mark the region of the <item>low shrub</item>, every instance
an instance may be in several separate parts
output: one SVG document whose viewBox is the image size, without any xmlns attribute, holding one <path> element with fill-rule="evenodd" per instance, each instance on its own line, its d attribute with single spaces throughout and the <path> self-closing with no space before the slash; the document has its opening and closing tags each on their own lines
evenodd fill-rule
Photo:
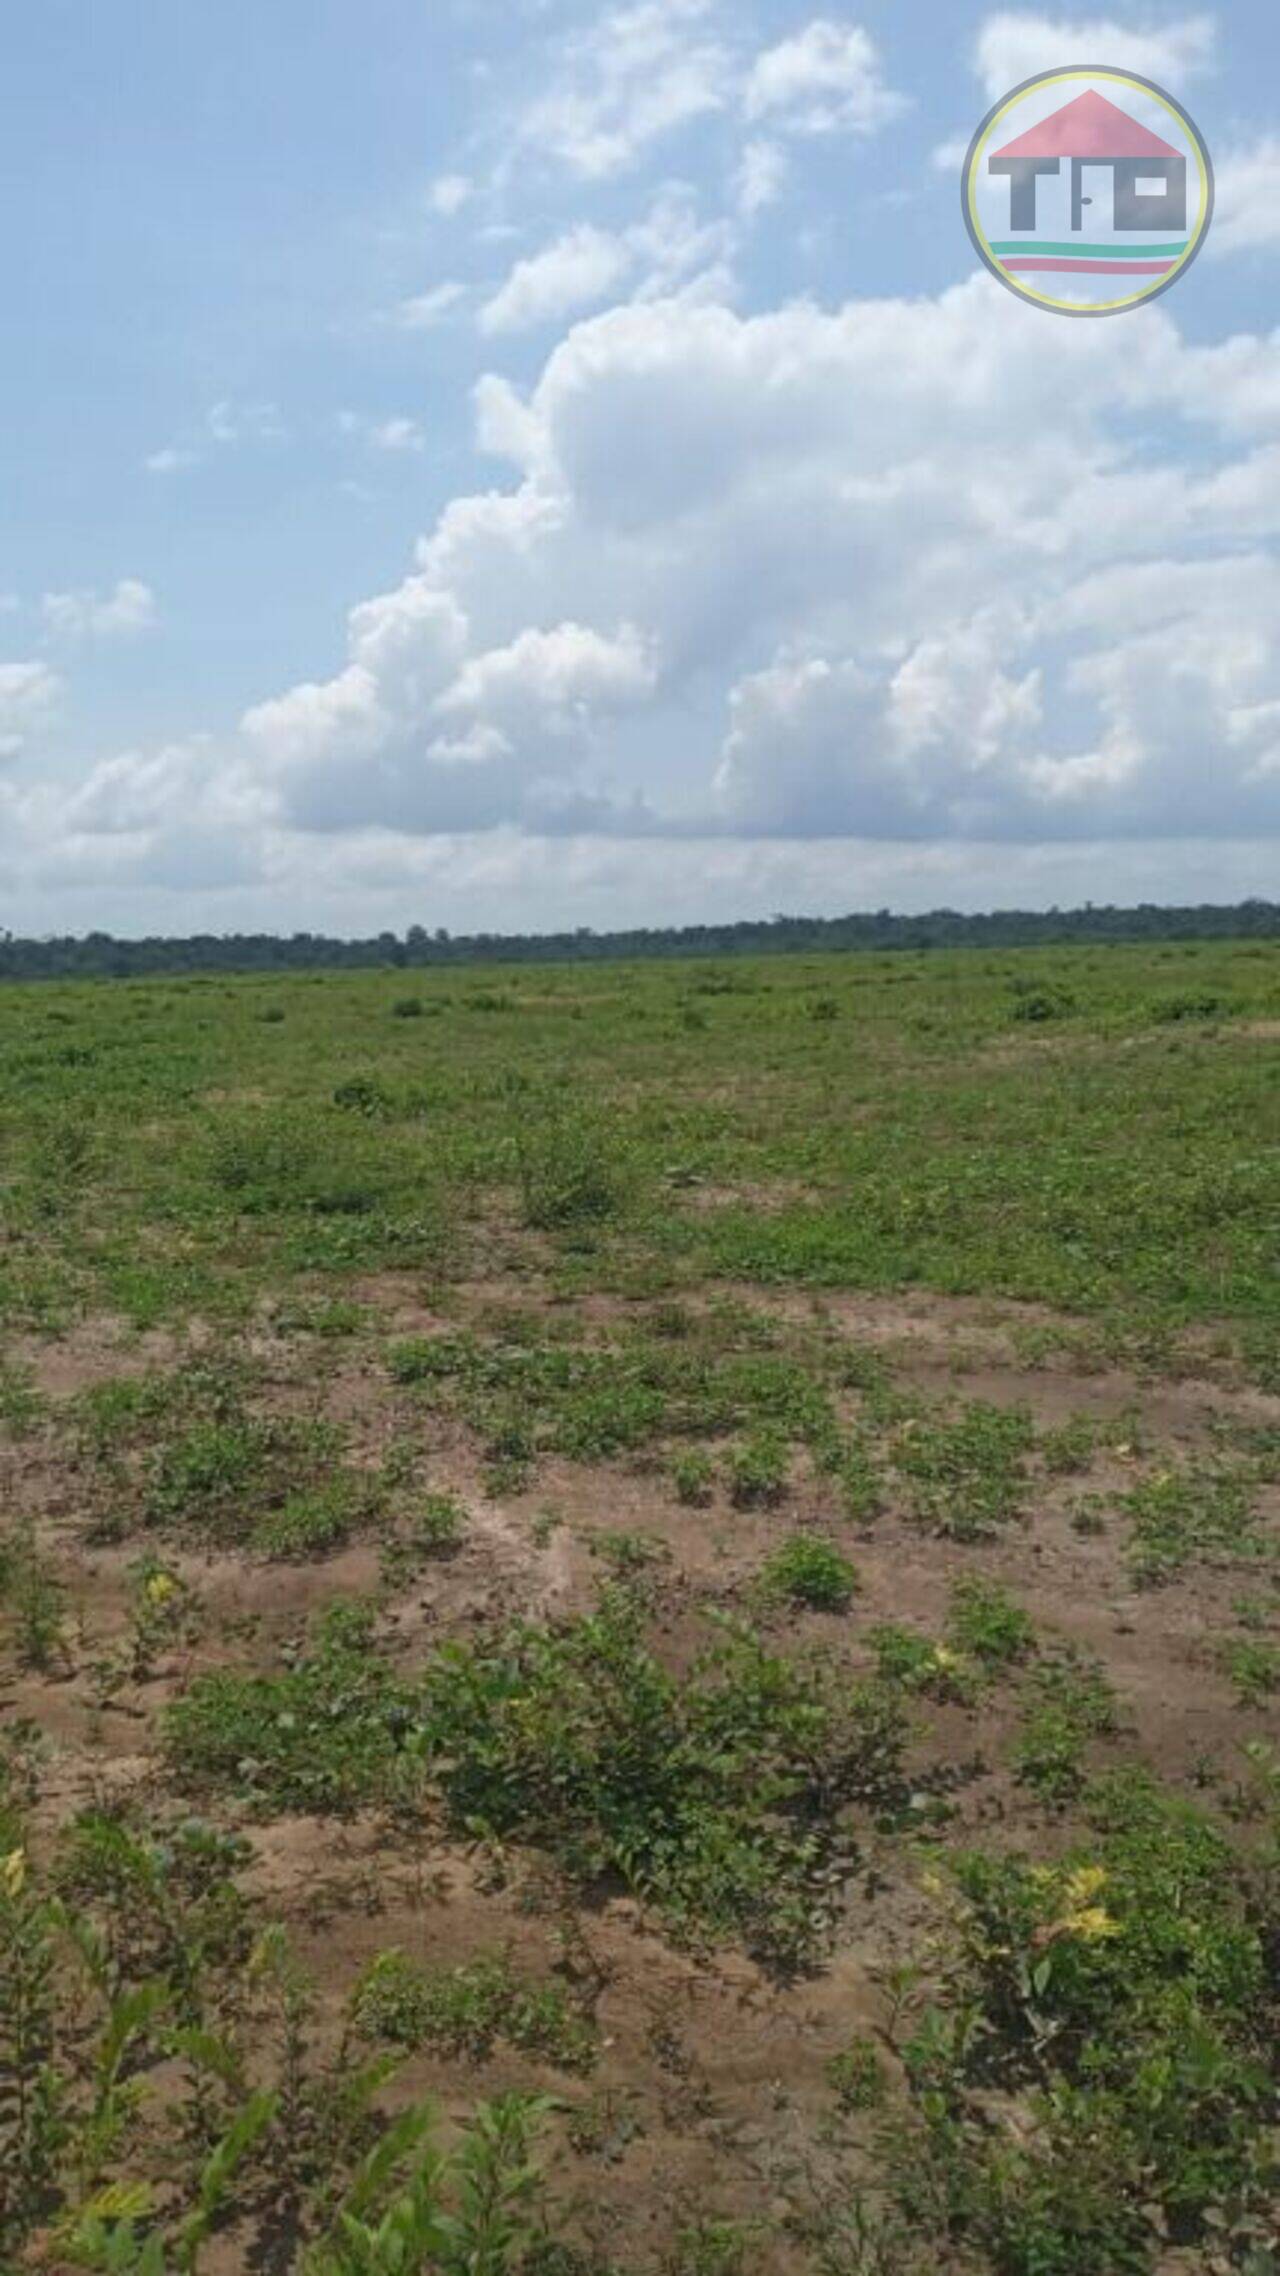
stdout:
<svg viewBox="0 0 1280 2276">
<path fill-rule="evenodd" d="M 777 1549 L 766 1562 L 760 1579 L 765 1595 L 780 1598 L 796 1606 L 835 1613 L 847 1609 L 858 1587 L 856 1569 L 834 1544 L 814 1535 L 796 1535 Z"/>
<path fill-rule="evenodd" d="M 410 2051 L 429 2046 L 448 2054 L 484 2060 L 500 2041 L 570 2071 L 590 2069 L 596 2054 L 596 2035 L 589 2017 L 561 1983 L 533 1983 L 518 1973 L 509 1954 L 482 1956 L 449 1970 L 424 1971 L 399 1950 L 380 1953 L 364 1972 L 352 1998 L 352 2017 L 363 2035 Z"/>
</svg>

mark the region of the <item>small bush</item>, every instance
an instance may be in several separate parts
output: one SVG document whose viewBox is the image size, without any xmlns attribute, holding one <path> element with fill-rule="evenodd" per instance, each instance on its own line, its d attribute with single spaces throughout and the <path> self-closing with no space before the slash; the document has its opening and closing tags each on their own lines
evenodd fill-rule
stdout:
<svg viewBox="0 0 1280 2276">
<path fill-rule="evenodd" d="M 331 1553 L 345 1545 L 363 1512 L 360 1496 L 351 1477 L 340 1476 L 330 1482 L 290 1495 L 279 1509 L 269 1513 L 257 1523 L 253 1536 L 254 1546 L 265 1555 L 285 1561 L 301 1561 Z"/>
<path fill-rule="evenodd" d="M 394 1112 L 394 1101 L 385 1086 L 374 1077 L 358 1076 L 347 1079 L 335 1088 L 332 1095 L 333 1104 L 341 1111 L 357 1115 L 367 1120 L 385 1120 Z"/>
<path fill-rule="evenodd" d="M 1017 1775 L 1046 1802 L 1058 1807 L 1075 1797 L 1085 1786 L 1085 1752 L 1091 1740 L 1112 1735 L 1118 1726 L 1115 1696 L 1101 1668 L 1066 1657 L 1039 1667 L 1034 1674 L 1032 1696 L 1014 1752 Z"/>
<path fill-rule="evenodd" d="M 352 2018 L 363 2035 L 410 2051 L 429 2046 L 451 2055 L 484 2061 L 500 2041 L 572 2071 L 587 2070 L 595 2060 L 596 2037 L 589 2019 L 564 1986 L 554 1983 L 533 1984 L 516 1972 L 509 1954 L 481 1957 L 450 1970 L 427 1972 L 416 1967 L 403 1952 L 393 1950 L 378 1955 L 365 1971 L 353 1995 Z"/>
<path fill-rule="evenodd" d="M 1035 985 L 1024 981 L 1014 983 L 1015 999 L 1010 1016 L 1014 1022 L 1026 1024 L 1044 1024 L 1072 1016 L 1076 1008 L 1075 999 L 1067 990 L 1057 986 Z"/>
<path fill-rule="evenodd" d="M 1156 1024 L 1202 1023 L 1229 1016 L 1232 1008 L 1229 1002 L 1220 996 L 1205 994 L 1179 994 L 1158 999 L 1150 1006 L 1150 1016 Z"/>
<path fill-rule="evenodd" d="M 341 1144 L 336 1129 L 325 1135 L 309 1120 L 281 1111 L 261 1110 L 248 1116 L 228 1116 L 214 1131 L 207 1150 L 211 1183 L 247 1216 L 312 1214 L 318 1216 L 362 1215 L 374 1210 L 382 1190 L 384 1171 L 368 1140 L 349 1130 Z"/>
<path fill-rule="evenodd" d="M 54 1565 L 38 1544 L 29 1520 L 0 1535 L 0 1608 L 5 1613 L 16 1656 L 22 1666 L 44 1671 L 66 1657 L 64 1634 L 66 1591 Z"/>
<path fill-rule="evenodd" d="M 1175 1578 L 1193 1562 L 1224 1563 L 1260 1555 L 1265 1545 L 1261 1531 L 1254 1521 L 1250 1477 L 1244 1469 L 1205 1465 L 1161 1471 L 1132 1490 L 1122 1504 L 1131 1521 L 1129 1564 L 1138 1584 L 1155 1587 Z"/>
<path fill-rule="evenodd" d="M 187 1693 L 166 1711 L 164 1745 L 177 1782 L 188 1790 L 240 1792 L 274 1810 L 341 1812 L 394 1798 L 402 1785 L 403 1751 L 413 1724 L 417 1694 L 398 1681 L 375 1648 L 372 1615 L 365 1608 L 338 1604 L 322 1620 L 313 1650 L 293 1667 L 274 1677 L 220 1670 L 198 1676 Z"/>
<path fill-rule="evenodd" d="M 765 1593 L 809 1609 L 837 1612 L 847 1608 L 858 1586 L 855 1568 L 831 1542 L 809 1535 L 796 1535 L 777 1549 L 766 1562 L 761 1577 Z"/>
<path fill-rule="evenodd" d="M 875 2109 L 883 2103 L 888 2088 L 883 2062 L 875 2043 L 866 2037 L 857 2037 L 830 2059 L 826 2067 L 826 2077 L 842 2110 L 851 2113 Z"/>
<path fill-rule="evenodd" d="M 1034 1429 L 1028 1413 L 974 1402 L 952 1416 L 908 1420 L 893 1441 L 893 1461 L 906 1482 L 916 1519 L 941 1535 L 961 1541 L 985 1539 L 1021 1511 L 1028 1483 L 1025 1458 L 1034 1444 Z"/>
<path fill-rule="evenodd" d="M 1251 1706 L 1258 1706 L 1280 1690 L 1280 1647 L 1261 1638 L 1251 1637 L 1226 1644 L 1221 1654 L 1221 1663 L 1232 1682 L 1242 1703 Z"/>
<path fill-rule="evenodd" d="M 445 1648 L 426 1678 L 425 1727 L 450 1819 L 469 1835 L 534 1841 L 588 1883 L 614 1874 L 656 1906 L 676 1928 L 737 1936 L 776 1965 L 793 1967 L 809 1960 L 820 1940 L 846 1840 L 838 1815 L 851 1802 L 897 1792 L 905 1725 L 899 1704 L 881 1687 L 854 1684 L 770 1653 L 751 1635 L 731 1633 L 678 1680 L 644 1648 L 635 1603 L 617 1591 L 607 1592 L 597 1613 L 559 1628 L 517 1628 L 498 1641 Z"/>
<path fill-rule="evenodd" d="M 672 1477 L 677 1497 L 681 1504 L 690 1507 L 705 1507 L 712 1501 L 715 1473 L 712 1459 L 701 1450 L 689 1450 L 676 1456 L 672 1463 Z"/>
<path fill-rule="evenodd" d="M 307 1531 L 314 1531 L 316 1547 L 323 1547 L 326 1534 L 334 1541 L 357 1514 L 360 1493 L 352 1473 L 332 1473 L 342 1440 L 332 1425 L 279 1416 L 214 1417 L 198 1422 L 158 1447 L 150 1458 L 143 1509 L 149 1524 L 174 1525 L 224 1543 L 253 1538 L 273 1553 L 288 1554 L 291 1536 L 302 1554 L 309 1554 Z"/>
<path fill-rule="evenodd" d="M 869 1638 L 881 1680 L 910 1692 L 919 1692 L 940 1700 L 970 1704 L 978 1689 L 973 1668 L 960 1653 L 945 1645 L 891 1623 L 874 1628 Z"/>
<path fill-rule="evenodd" d="M 735 1508 L 742 1510 L 776 1507 L 786 1496 L 789 1465 L 789 1451 L 786 1440 L 776 1431 L 761 1431 L 731 1451 L 727 1461 L 730 1498 Z"/>
<path fill-rule="evenodd" d="M 599 1117 L 567 1112 L 523 1117 L 517 1124 L 515 1143 L 524 1222 L 534 1230 L 555 1231 L 593 1226 L 617 1217 L 625 1206 L 632 1181 L 631 1168 L 617 1130 Z"/>
<path fill-rule="evenodd" d="M 936 2238 L 936 2265 L 957 2260 L 1007 2276 L 1149 2276 L 1174 2235 L 1187 2253 L 1199 2246 L 1216 2262 L 1219 2241 L 1239 2239 L 1222 2263 L 1252 2268 L 1274 2204 L 1275 2165 L 1268 2141 L 1275 2007 L 1265 1987 L 1266 1956 L 1246 1881 L 1223 1838 L 1198 1814 L 1138 1777 L 1124 1776 L 1096 1789 L 1094 1841 L 1049 1864 L 976 1854 L 959 1860 L 958 1964 L 944 2010 L 929 2010 L 903 2052 L 919 2123 L 885 2132 L 892 2193 L 917 2237 Z M 1017 2130 L 990 2124 L 991 2088 L 1020 2109 Z"/>
<path fill-rule="evenodd" d="M 958 1581 L 952 1589 L 948 1630 L 955 1643 L 986 1669 L 1004 1669 L 1026 1659 L 1035 1648 L 1035 1631 L 1031 1619 L 998 1584 L 973 1576 Z"/>
</svg>

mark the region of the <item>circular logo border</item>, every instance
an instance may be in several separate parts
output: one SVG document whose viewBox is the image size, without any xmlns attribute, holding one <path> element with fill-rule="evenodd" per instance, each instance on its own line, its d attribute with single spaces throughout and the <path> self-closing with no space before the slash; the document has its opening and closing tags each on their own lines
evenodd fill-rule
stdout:
<svg viewBox="0 0 1280 2276">
<path fill-rule="evenodd" d="M 970 143 L 961 179 L 961 206 L 968 235 L 983 264 L 1016 299 L 1053 313 L 1076 318 L 1100 318 L 1126 313 L 1155 299 L 1179 283 L 1204 246 L 1215 212 L 1216 184 L 1213 162 L 1202 133 L 1190 115 L 1177 100 L 1153 80 L 1114 67 L 1074 65 L 1036 74 L 1007 92 L 985 115 Z M 1016 280 L 1000 267 L 979 221 L 973 196 L 975 166 L 997 123 L 1015 103 L 1035 88 L 1074 78 L 1105 79 L 1133 87 L 1155 97 L 1179 124 L 1194 146 L 1200 167 L 1204 206 L 1195 240 L 1181 256 L 1170 273 L 1124 299 L 1093 307 L 1061 301 Z"/>
</svg>

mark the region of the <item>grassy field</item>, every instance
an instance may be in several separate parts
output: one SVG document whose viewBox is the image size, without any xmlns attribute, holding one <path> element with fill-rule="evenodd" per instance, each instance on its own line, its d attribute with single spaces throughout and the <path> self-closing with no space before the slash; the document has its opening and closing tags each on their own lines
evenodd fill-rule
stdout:
<svg viewBox="0 0 1280 2276">
<path fill-rule="evenodd" d="M 0 996 L 0 2270 L 360 2276 L 1275 2276 L 1280 1948 L 1280 949 L 1255 944 L 33 985 Z"/>
</svg>

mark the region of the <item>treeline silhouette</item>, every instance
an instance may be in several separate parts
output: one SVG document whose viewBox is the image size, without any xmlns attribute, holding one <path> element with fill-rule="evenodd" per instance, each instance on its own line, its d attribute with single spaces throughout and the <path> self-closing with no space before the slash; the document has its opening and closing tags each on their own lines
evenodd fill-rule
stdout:
<svg viewBox="0 0 1280 2276">
<path fill-rule="evenodd" d="M 768 920 L 601 932 L 585 928 L 562 933 L 457 935 L 414 925 L 402 937 L 389 930 L 367 939 L 344 940 L 313 933 L 202 935 L 121 939 L 99 930 L 80 937 L 25 939 L 0 931 L 0 979 L 126 978 L 193 973 L 240 973 L 338 969 L 450 967 L 489 963 L 564 962 L 817 952 L 913 950 L 1280 938 L 1280 904 L 1253 898 L 1237 905 L 1169 907 L 1149 903 L 1127 908 L 1089 904 L 1076 910 L 1006 911 L 974 915 L 943 909 L 911 917 L 886 910 L 829 918 L 780 915 Z"/>
</svg>

